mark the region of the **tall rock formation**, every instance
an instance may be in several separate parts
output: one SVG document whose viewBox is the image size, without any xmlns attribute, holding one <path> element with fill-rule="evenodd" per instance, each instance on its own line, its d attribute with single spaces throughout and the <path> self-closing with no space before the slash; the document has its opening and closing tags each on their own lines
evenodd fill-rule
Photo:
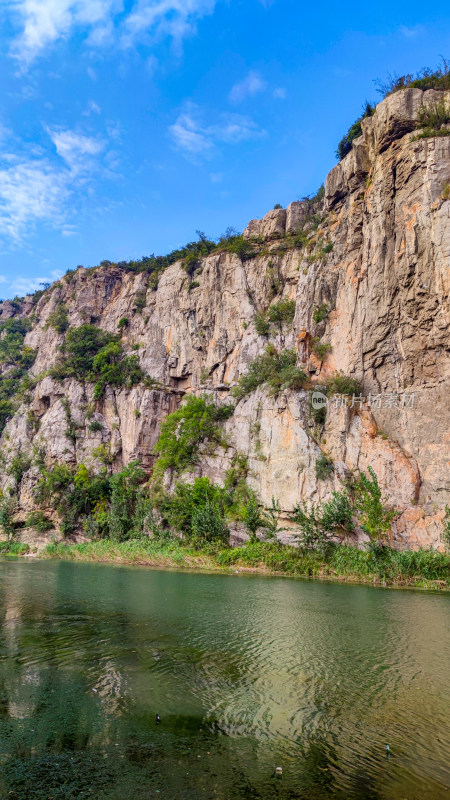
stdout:
<svg viewBox="0 0 450 800">
<path fill-rule="evenodd" d="M 293 323 L 273 327 L 271 340 L 277 347 L 294 349 L 314 385 L 337 371 L 362 382 L 364 401 L 330 402 L 323 427 L 311 418 L 311 390 L 286 390 L 273 397 L 263 386 L 240 400 L 225 427 L 230 447 L 203 456 L 195 470 L 220 481 L 236 452 L 248 455 L 251 483 L 268 506 L 274 496 L 287 513 L 297 502 L 323 500 L 354 471 L 373 466 L 387 501 L 400 511 L 390 536 L 401 547 L 440 546 L 444 508 L 450 501 L 450 300 L 450 136 L 417 138 L 414 132 L 420 107 L 450 93 L 406 89 L 387 97 L 363 123 L 363 133 L 350 152 L 327 176 L 324 197 L 314 203 L 294 202 L 286 209 L 273 209 L 261 220 L 252 220 L 243 234 L 254 245 L 255 255 L 244 260 L 224 250 L 204 258 L 192 284 L 180 261 L 166 268 L 154 289 L 146 273 L 134 274 L 114 265 L 78 269 L 52 286 L 35 305 L 32 298 L 0 304 L 0 320 L 32 316 L 33 324 L 24 343 L 38 352 L 30 373 L 37 377 L 3 431 L 1 441 L 3 457 L 2 484 L 18 492 L 18 520 L 33 508 L 33 489 L 40 475 L 35 453 L 42 452 L 46 460 L 100 466 L 99 453 L 108 451 L 111 470 L 137 458 L 150 469 L 161 420 L 176 408 L 185 393 L 211 392 L 220 403 L 228 401 L 232 386 L 267 345 L 267 339 L 256 332 L 255 317 L 283 298 L 296 301 Z M 94 386 L 70 378 L 61 382 L 44 373 L 56 362 L 64 334 L 47 325 L 50 315 L 64 303 L 71 328 L 90 321 L 115 334 L 121 317 L 128 320 L 121 339 L 126 352 L 138 355 L 142 369 L 160 384 L 154 388 L 138 385 L 131 389 L 107 387 L 101 400 L 94 401 Z M 18 451 L 29 457 L 29 465 L 16 487 L 8 469 Z M 327 480 L 318 480 L 314 466 L 323 453 L 334 462 L 334 471 Z M 76 435 L 68 436 L 68 419 Z"/>
</svg>

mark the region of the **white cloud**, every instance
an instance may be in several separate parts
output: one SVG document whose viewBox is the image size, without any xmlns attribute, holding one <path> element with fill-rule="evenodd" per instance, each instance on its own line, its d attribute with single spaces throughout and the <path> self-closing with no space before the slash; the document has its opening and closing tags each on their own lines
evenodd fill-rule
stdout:
<svg viewBox="0 0 450 800">
<path fill-rule="evenodd" d="M 20 23 L 21 31 L 12 44 L 11 53 L 25 69 L 39 55 L 59 40 L 69 38 L 75 31 L 84 33 L 88 46 L 99 48 L 110 43 L 116 34 L 123 47 L 132 46 L 136 40 L 151 34 L 153 38 L 167 35 L 179 46 L 184 36 L 195 34 L 197 21 L 203 16 L 213 12 L 216 0 L 135 0 L 129 12 L 124 14 L 122 0 L 2 0 Z M 95 72 L 90 67 L 88 74 L 95 80 Z"/>
<path fill-rule="evenodd" d="M 174 124 L 169 127 L 169 133 L 176 146 L 187 155 L 208 157 L 212 155 L 219 143 L 236 144 L 246 140 L 257 138 L 265 135 L 265 131 L 261 129 L 248 117 L 237 114 L 222 114 L 216 124 L 210 125 L 204 125 L 201 121 L 199 109 L 192 104 L 188 104 L 185 111 L 181 113 Z"/>
<path fill-rule="evenodd" d="M 12 162 L 6 158 L 2 169 L 0 166 L 0 236 L 15 243 L 19 243 L 27 232 L 38 222 L 48 222 L 54 226 L 60 222 L 62 217 L 62 208 L 68 197 L 69 193 L 66 176 L 56 169 L 46 160 L 30 159 L 20 160 L 13 158 Z"/>
<path fill-rule="evenodd" d="M 87 106 L 87 107 L 83 113 L 84 116 L 90 116 L 91 114 L 95 114 L 100 115 L 101 113 L 101 109 L 99 105 L 94 101 L 93 100 L 89 100 Z"/>
<path fill-rule="evenodd" d="M 273 97 L 277 99 L 285 99 L 287 94 L 285 89 L 281 87 L 277 88 L 273 91 Z"/>
<path fill-rule="evenodd" d="M 424 28 L 421 24 L 417 24 L 413 26 L 401 26 L 399 30 L 400 34 L 409 39 L 413 39 L 420 35 L 424 32 Z"/>
<path fill-rule="evenodd" d="M 94 157 L 99 155 L 105 149 L 105 142 L 96 138 L 87 136 L 70 130 L 58 130 L 49 128 L 47 131 L 55 146 L 58 154 L 66 163 L 73 174 L 79 174 L 88 170 L 92 170 L 95 163 Z"/>
<path fill-rule="evenodd" d="M 73 235 L 73 226 L 67 223 L 69 214 L 68 199 L 83 187 L 84 192 L 96 173 L 106 177 L 111 177 L 118 165 L 117 156 L 112 151 L 104 153 L 107 141 L 75 131 L 56 129 L 46 129 L 57 152 L 50 153 L 40 146 L 31 145 L 24 147 L 19 141 L 17 153 L 4 152 L 0 156 L 0 239 L 7 245 L 23 244 L 38 224 L 61 228 L 62 235 L 68 236 Z"/>
<path fill-rule="evenodd" d="M 8 281 L 8 280 L 5 275 L 0 275 L 0 284 L 7 283 Z"/>
<path fill-rule="evenodd" d="M 267 85 L 259 73 L 252 71 L 251 70 L 244 79 L 233 86 L 229 94 L 229 98 L 232 103 L 237 104 L 248 98 L 264 91 Z"/>
<path fill-rule="evenodd" d="M 26 295 L 42 288 L 42 284 L 49 284 L 63 276 L 62 270 L 52 270 L 50 276 L 34 277 L 36 278 L 18 276 L 9 286 L 11 294 L 16 295 L 20 297 Z"/>
<path fill-rule="evenodd" d="M 213 148 L 213 143 L 211 139 L 208 135 L 207 129 L 202 129 L 189 112 L 186 112 L 179 115 L 175 123 L 169 127 L 169 132 L 177 147 L 191 154 L 205 154 Z"/>
</svg>

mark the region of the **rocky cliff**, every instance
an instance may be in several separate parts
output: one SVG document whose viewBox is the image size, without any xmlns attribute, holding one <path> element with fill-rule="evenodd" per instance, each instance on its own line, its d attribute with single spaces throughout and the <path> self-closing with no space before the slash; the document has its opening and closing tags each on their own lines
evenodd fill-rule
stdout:
<svg viewBox="0 0 450 800">
<path fill-rule="evenodd" d="M 18 521 L 34 506 L 33 490 L 40 473 L 36 453 L 46 460 L 100 466 L 99 454 L 108 452 L 112 471 L 136 458 L 150 470 L 161 421 L 176 408 L 186 393 L 210 392 L 220 402 L 228 401 L 233 385 L 267 346 L 268 338 L 259 334 L 254 321 L 283 298 L 296 301 L 294 321 L 272 325 L 269 339 L 278 348 L 294 349 L 311 382 L 303 390 L 284 390 L 275 395 L 262 387 L 242 398 L 225 424 L 228 448 L 205 454 L 195 470 L 220 481 L 236 452 L 247 454 L 250 468 L 249 481 L 267 505 L 274 496 L 287 512 L 302 498 L 308 502 L 327 498 L 354 470 L 374 467 L 387 502 L 399 511 L 390 537 L 401 546 L 439 546 L 445 505 L 450 502 L 450 351 L 450 198 L 450 136 L 415 136 L 419 108 L 445 96 L 443 92 L 406 89 L 387 97 L 363 123 L 363 135 L 353 143 L 352 151 L 327 175 L 324 196 L 270 211 L 262 220 L 252 220 L 243 234 L 254 250 L 244 259 L 223 249 L 204 258 L 191 280 L 180 261 L 162 271 L 156 288 L 146 272 L 135 274 L 111 263 L 90 270 L 78 268 L 35 299 L 0 303 L 0 320 L 28 317 L 33 321 L 24 344 L 37 351 L 28 388 L 2 432 L 2 488 L 12 487 L 18 496 Z M 71 328 L 90 321 L 115 334 L 122 318 L 122 343 L 126 352 L 137 355 L 143 371 L 158 383 L 125 388 L 108 386 L 99 400 L 94 400 L 94 385 L 71 378 L 59 380 L 45 373 L 57 360 L 65 335 L 47 323 L 56 310 L 64 305 Z M 361 382 L 363 399 L 330 398 L 325 421 L 319 424 L 311 414 L 311 388 L 337 372 Z M 18 483 L 11 476 L 10 464 L 19 451 L 29 459 Z M 315 466 L 323 452 L 333 464 L 333 473 L 319 480 Z M 4 378 L 12 366 L 3 363 Z"/>
</svg>

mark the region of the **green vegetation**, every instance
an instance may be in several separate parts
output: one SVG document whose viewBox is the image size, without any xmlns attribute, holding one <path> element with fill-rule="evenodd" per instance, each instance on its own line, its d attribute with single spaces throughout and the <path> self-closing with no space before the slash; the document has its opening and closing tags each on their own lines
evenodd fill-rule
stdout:
<svg viewBox="0 0 450 800">
<path fill-rule="evenodd" d="M 337 147 L 336 154 L 336 158 L 340 161 L 351 151 L 354 140 L 362 134 L 362 120 L 373 115 L 375 110 L 375 106 L 368 102 L 366 102 L 363 112 L 351 126 L 345 135 L 340 141 Z"/>
<path fill-rule="evenodd" d="M 294 300 L 285 299 L 271 305 L 268 310 L 268 319 L 270 323 L 278 324 L 281 328 L 284 323 L 291 324 L 295 316 L 296 304 Z"/>
<path fill-rule="evenodd" d="M 54 311 L 50 314 L 45 325 L 45 329 L 51 328 L 52 326 L 57 333 L 63 333 L 67 330 L 69 326 L 67 309 L 64 303 L 58 302 L 56 306 Z"/>
<path fill-rule="evenodd" d="M 28 514 L 25 521 L 26 527 L 30 527 L 33 528 L 39 532 L 45 532 L 54 529 L 54 525 L 52 521 L 46 515 L 43 511 L 36 510 Z"/>
<path fill-rule="evenodd" d="M 52 368 L 51 374 L 59 380 L 70 377 L 96 383 L 95 392 L 95 398 L 100 398 L 106 385 L 130 387 L 144 381 L 146 377 L 140 366 L 138 357 L 125 355 L 118 336 L 107 332 L 91 324 L 85 324 L 77 328 L 69 329 L 64 344 L 61 349 L 62 356 L 58 364 Z"/>
<path fill-rule="evenodd" d="M 29 552 L 29 545 L 15 541 L 0 541 L 0 555 L 17 556 L 22 556 Z"/>
<path fill-rule="evenodd" d="M 214 447 L 227 445 L 219 423 L 233 415 L 234 408 L 230 405 L 218 406 L 205 397 L 189 396 L 186 402 L 179 408 L 165 419 L 161 427 L 161 432 L 154 452 L 159 456 L 155 465 L 155 474 L 161 475 L 168 469 L 178 473 L 197 462 L 200 445 L 208 443 Z"/>
<path fill-rule="evenodd" d="M 136 313 L 141 314 L 146 305 L 146 291 L 142 290 L 135 295 L 134 302 L 134 308 Z"/>
<path fill-rule="evenodd" d="M 355 508 L 361 528 L 369 537 L 371 541 L 378 545 L 381 545 L 391 527 L 391 522 L 396 517 L 396 512 L 392 510 L 387 510 L 384 506 L 381 499 L 381 492 L 377 478 L 371 466 L 368 467 L 369 476 L 362 471 L 360 472 L 358 480 L 354 486 L 355 500 Z"/>
<path fill-rule="evenodd" d="M 268 338 L 270 331 L 270 324 L 265 314 L 259 311 L 254 318 L 254 322 L 256 331 L 260 336 Z"/>
<path fill-rule="evenodd" d="M 446 136 L 450 135 L 450 104 L 443 99 L 422 107 L 419 109 L 418 118 L 418 127 L 421 129 L 419 134 L 415 137 L 417 139 L 440 136 Z"/>
<path fill-rule="evenodd" d="M 16 485 L 20 485 L 23 476 L 31 466 L 31 461 L 30 457 L 24 454 L 20 448 L 19 449 L 16 454 L 13 458 L 8 469 L 8 474 L 14 478 Z"/>
<path fill-rule="evenodd" d="M 331 394 L 341 394 L 351 396 L 355 395 L 356 396 L 360 395 L 361 391 L 361 385 L 357 380 L 345 375 L 339 371 L 329 377 L 326 382 L 324 388 L 326 393 Z"/>
<path fill-rule="evenodd" d="M 346 491 L 339 492 L 335 491 L 332 495 L 332 499 L 317 506 L 313 506 L 308 510 L 305 502 L 297 505 L 294 510 L 291 519 L 299 526 L 299 532 L 296 537 L 302 550 L 313 549 L 325 554 L 334 537 L 341 535 L 349 536 L 354 533 L 353 511 L 349 495 Z"/>
<path fill-rule="evenodd" d="M 276 538 L 276 534 L 280 531 L 279 522 L 281 511 L 279 502 L 272 498 L 272 502 L 271 506 L 267 511 L 263 509 L 258 500 L 257 496 L 253 491 L 249 491 L 246 503 L 241 507 L 239 517 L 244 523 L 247 532 L 249 533 L 251 542 L 258 541 L 257 532 L 262 533 L 263 537 L 272 539 Z"/>
<path fill-rule="evenodd" d="M 35 494 L 35 500 L 39 506 L 50 506 L 58 515 L 61 521 L 60 529 L 63 536 L 73 533 L 81 522 L 87 533 L 94 538 L 106 537 L 119 541 L 145 534 L 145 529 L 142 525 L 142 504 L 141 487 L 146 480 L 146 474 L 135 460 L 118 473 L 109 475 L 105 469 L 94 475 L 84 464 L 80 464 L 76 470 L 63 463 L 54 465 L 51 469 L 44 469 Z"/>
<path fill-rule="evenodd" d="M 313 319 L 314 323 L 318 324 L 328 317 L 329 313 L 329 309 L 327 303 L 322 303 L 319 307 L 316 306 L 313 312 Z"/>
<path fill-rule="evenodd" d="M 325 480 L 329 478 L 333 474 L 334 470 L 334 466 L 332 461 L 326 455 L 322 453 L 315 463 L 315 473 L 318 480 Z"/>
<path fill-rule="evenodd" d="M 284 350 L 280 352 L 272 345 L 268 345 L 264 354 L 258 357 L 250 364 L 247 372 L 241 376 L 237 385 L 232 389 L 232 395 L 239 400 L 263 385 L 267 385 L 270 389 L 271 394 L 276 394 L 286 389 L 300 390 L 304 385 L 307 379 L 305 373 L 296 366 L 297 356 L 295 350 Z"/>
<path fill-rule="evenodd" d="M 330 352 L 331 352 L 332 348 L 331 344 L 327 342 L 320 342 L 320 338 L 316 337 L 312 339 L 312 351 L 322 362 Z"/>
<path fill-rule="evenodd" d="M 127 317 L 123 317 L 119 320 L 118 324 L 118 328 L 121 332 L 122 331 L 128 327 L 129 323 L 129 319 Z"/>
<path fill-rule="evenodd" d="M 88 430 L 91 432 L 98 432 L 103 430 L 103 426 L 101 422 L 97 420 L 94 420 L 88 424 Z"/>
<path fill-rule="evenodd" d="M 229 531 L 225 519 L 227 510 L 231 504 L 231 496 L 225 489 L 210 482 L 207 477 L 195 479 L 193 483 L 178 481 L 172 494 L 164 494 L 156 500 L 156 506 L 164 525 L 181 533 L 186 540 L 197 547 L 229 543 Z"/>
<path fill-rule="evenodd" d="M 254 318 L 255 329 L 259 335 L 267 338 L 270 334 L 270 328 L 271 324 L 277 324 L 281 332 L 284 324 L 292 324 L 295 315 L 296 305 L 294 300 L 285 299 L 271 305 L 266 313 L 262 312 L 258 312 Z"/>
<path fill-rule="evenodd" d="M 431 89 L 446 90 L 450 90 L 450 67 L 449 63 L 445 58 L 441 58 L 440 66 L 433 70 L 429 68 L 425 68 L 415 74 L 393 75 L 389 74 L 386 81 L 376 81 L 379 93 L 384 97 L 401 90 L 405 88 L 419 88 L 423 90 Z"/>
<path fill-rule="evenodd" d="M 106 561 L 120 563 L 177 568 L 264 571 L 292 576 L 357 581 L 369 584 L 397 585 L 435 589 L 450 589 L 450 557 L 434 551 L 425 550 L 411 551 L 398 551 L 385 547 L 381 551 L 361 550 L 353 546 L 330 544 L 323 553 L 320 549 L 308 550 L 272 541 L 253 541 L 242 547 L 213 550 L 209 547 L 198 549 L 176 538 L 166 539 L 145 537 L 140 539 L 117 542 L 102 540 L 73 545 L 65 543 L 50 544 L 43 554 L 51 558 L 87 561 Z"/>
<path fill-rule="evenodd" d="M 29 347 L 24 345 L 25 334 L 31 329 L 31 322 L 27 319 L 18 319 L 12 318 L 0 323 L 0 435 L 8 420 L 12 417 L 21 401 L 21 395 L 26 388 L 26 372 L 32 365 L 36 356 L 36 351 Z"/>
</svg>

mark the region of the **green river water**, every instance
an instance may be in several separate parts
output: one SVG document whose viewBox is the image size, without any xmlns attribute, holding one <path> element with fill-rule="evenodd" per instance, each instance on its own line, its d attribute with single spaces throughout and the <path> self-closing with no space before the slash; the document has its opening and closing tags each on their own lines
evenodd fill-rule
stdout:
<svg viewBox="0 0 450 800">
<path fill-rule="evenodd" d="M 450 753 L 449 596 L 258 576 L 185 573 L 80 563 L 4 560 L 0 562 L 0 797 L 12 800 L 87 798 L 118 800 L 235 798 L 323 799 L 444 800 L 450 798 Z"/>
</svg>

